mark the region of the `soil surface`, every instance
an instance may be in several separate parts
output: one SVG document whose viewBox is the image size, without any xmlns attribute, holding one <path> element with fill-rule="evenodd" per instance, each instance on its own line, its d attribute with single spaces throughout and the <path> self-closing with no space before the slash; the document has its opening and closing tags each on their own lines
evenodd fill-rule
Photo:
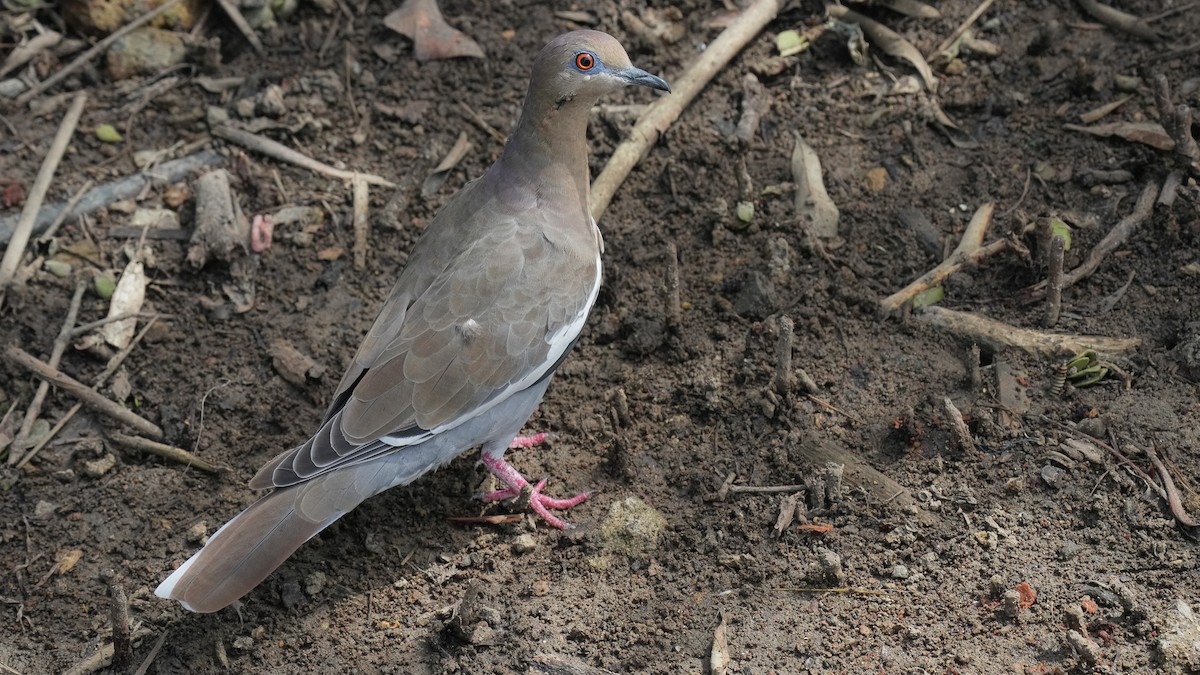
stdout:
<svg viewBox="0 0 1200 675">
<path fill-rule="evenodd" d="M 1129 99 L 1096 124 L 1157 120 L 1150 77 L 1165 74 L 1179 103 L 1200 106 L 1200 54 L 1169 55 L 1200 36 L 1200 12 L 1189 5 L 1153 24 L 1167 39 L 1149 43 L 1098 25 L 1072 1 L 996 2 L 972 28 L 1001 53 L 962 52 L 952 65 L 934 63 L 940 106 L 961 128 L 949 135 L 930 122 L 931 101 L 908 64 L 874 49 L 856 66 L 841 32 L 826 31 L 803 53 L 779 59 L 775 35 L 823 22 L 814 2 L 788 8 L 721 71 L 633 172 L 600 222 L 606 238 L 605 285 L 581 339 L 526 428 L 553 434 L 549 442 L 508 455 L 530 477 L 549 476 L 552 495 L 596 492 L 565 515 L 577 528 L 561 533 L 525 517 L 494 524 L 452 522 L 448 517 L 512 513 L 511 503 L 485 508 L 471 498 L 485 480 L 472 451 L 442 470 L 370 500 L 316 537 L 233 609 L 198 616 L 151 595 L 158 581 L 257 495 L 245 483 L 272 456 L 307 439 L 420 232 L 454 191 L 482 172 L 503 148 L 478 120 L 506 134 L 516 120 L 532 57 L 550 37 L 576 26 L 540 2 L 442 3 L 447 18 L 478 41 L 488 58 L 416 63 L 408 40 L 383 27 L 390 5 L 351 1 L 331 16 L 310 5 L 262 36 L 268 53 L 260 58 L 215 14 L 204 33 L 222 40 L 166 90 L 146 89 L 155 79 L 113 84 L 99 67 L 71 78 L 55 93 L 87 87 L 92 98 L 48 196 L 53 201 L 136 172 L 134 153 L 185 144 L 219 149 L 247 217 L 298 204 L 322 210 L 314 222 L 279 225 L 271 247 L 236 264 L 189 265 L 186 240 L 149 239 L 147 312 L 163 313 L 103 393 L 162 427 L 165 441 L 229 470 L 216 476 L 116 444 L 114 421 L 84 409 L 25 468 L 0 471 L 0 665 L 20 673 L 61 672 L 111 641 L 109 583 L 124 587 L 135 634 L 134 665 L 152 657 L 147 672 L 507 673 L 546 670 L 552 662 L 617 672 L 1195 672 L 1199 665 L 1200 564 L 1195 535 L 1172 516 L 1145 448 L 1158 450 L 1192 514 L 1200 514 L 1200 190 L 1186 178 L 1172 205 L 1160 205 L 1086 278 L 1064 290 L 1058 326 L 1044 329 L 1045 305 L 1025 291 L 1045 277 L 1046 242 L 1036 226 L 1058 217 L 1071 229 L 1065 266 L 1073 270 L 1176 162 L 1168 151 L 1064 128 L 1101 104 Z M 1099 355 L 1108 376 L 1088 387 L 1082 375 L 1060 385 L 1068 354 L 1039 355 L 934 327 L 920 310 L 885 317 L 878 303 L 936 265 L 955 247 L 976 209 L 996 204 L 988 239 L 1013 245 L 946 280 L 940 306 L 1034 330 L 1140 339 L 1132 353 Z M 725 2 L 581 5 L 646 70 L 676 79 L 718 35 Z M 234 119 L 275 84 L 283 106 L 260 132 L 323 161 L 384 176 L 401 187 L 371 189 L 371 231 L 365 270 L 354 267 L 350 187 L 209 137 L 205 109 L 218 106 Z M 76 284 L 39 266 L 3 307 L 0 340 L 47 361 Z M 122 271 L 136 245 L 128 202 L 64 225 L 56 238 L 76 276 Z M 28 190 L 70 99 L 63 98 L 32 115 L 5 108 L 0 176 Z M 794 208 L 794 131 L 816 150 L 841 218 L 837 238 L 817 239 Z M 590 123 L 591 170 L 598 175 L 643 106 L 658 95 L 640 88 L 607 98 Z M 927 55 L 969 15 L 977 3 L 941 2 L 942 19 L 925 20 L 869 11 Z M 40 380 L 12 362 L 0 361 L 0 408 L 20 420 Z M 195 221 L 191 179 L 143 193 L 135 206 L 171 208 L 188 231 Z M 793 370 L 805 370 L 815 389 L 776 387 L 777 349 L 782 316 L 794 322 Z M 734 141 L 750 73 L 760 79 L 768 105 L 748 145 Z M 67 349 L 59 369 L 89 384 L 103 370 L 108 354 Z M 287 381 L 271 353 L 281 339 L 319 366 Z M 429 195 L 422 184 L 463 133 L 471 149 Z M 668 310 L 669 245 L 677 247 L 681 319 Z M 638 32 L 623 11 L 679 25 L 664 38 Z M 40 414 L 52 426 L 76 401 L 55 387 Z M 1120 9 L 1150 17 L 1180 4 L 1121 0 Z M 109 303 L 88 291 L 78 322 L 102 319 Z M 102 144 L 91 130 L 108 122 L 127 132 L 121 144 Z M 197 85 L 199 76 L 246 78 L 220 94 Z M 974 447 L 958 442 L 947 397 L 967 423 Z M 1106 448 L 1114 443 L 1152 483 Z M 738 218 L 740 201 L 754 205 L 749 224 Z M 745 487 L 802 486 L 764 494 Z M 795 517 L 776 531 L 783 508 Z"/>
</svg>

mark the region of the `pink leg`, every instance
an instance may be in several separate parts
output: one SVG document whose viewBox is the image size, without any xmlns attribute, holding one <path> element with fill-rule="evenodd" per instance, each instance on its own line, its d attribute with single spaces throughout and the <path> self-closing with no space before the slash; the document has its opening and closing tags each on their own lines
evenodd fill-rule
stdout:
<svg viewBox="0 0 1200 675">
<path fill-rule="evenodd" d="M 507 488 L 486 494 L 480 498 L 484 501 L 498 501 L 522 496 L 528 491 L 530 508 L 547 523 L 559 529 L 567 529 L 567 523 L 550 513 L 549 509 L 566 509 L 577 505 L 589 498 L 590 493 L 581 493 L 569 499 L 558 499 L 545 496 L 541 492 L 546 483 L 545 478 L 533 486 L 510 464 L 501 457 L 494 457 L 484 452 L 480 462 Z"/>
<path fill-rule="evenodd" d="M 517 449 L 535 446 L 543 442 L 548 437 L 547 433 L 542 432 L 528 436 L 516 436 L 509 444 L 509 449 Z"/>
</svg>

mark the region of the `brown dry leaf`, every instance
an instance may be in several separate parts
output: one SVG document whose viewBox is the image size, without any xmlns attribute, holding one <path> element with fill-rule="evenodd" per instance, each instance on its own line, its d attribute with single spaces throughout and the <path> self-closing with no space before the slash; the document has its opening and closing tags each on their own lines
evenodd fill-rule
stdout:
<svg viewBox="0 0 1200 675">
<path fill-rule="evenodd" d="M 1065 123 L 1064 128 L 1069 130 L 1082 132 L 1101 137 L 1110 137 L 1115 136 L 1130 141 L 1142 143 L 1160 150 L 1170 150 L 1174 148 L 1174 142 L 1165 131 L 1162 125 L 1155 122 L 1117 122 L 1108 124 L 1089 126 L 1082 126 Z"/>
<path fill-rule="evenodd" d="M 111 299 L 107 317 L 110 318 L 118 316 L 139 313 L 144 303 L 148 280 L 145 274 L 144 266 L 140 259 L 135 258 L 126 267 L 117 283 Z M 122 349 L 130 343 L 136 331 L 137 321 L 135 317 L 107 323 L 98 330 L 107 343 L 115 348 Z"/>
<path fill-rule="evenodd" d="M 831 16 L 859 26 L 870 43 L 891 56 L 909 61 L 921 76 L 929 92 L 936 92 L 938 83 L 928 63 L 919 50 L 904 38 L 882 24 L 846 8 L 840 5 L 828 5 L 827 10 Z"/>
<path fill-rule="evenodd" d="M 81 559 L 83 554 L 82 550 L 78 549 L 73 549 L 64 553 L 55 564 L 38 583 L 35 587 L 41 587 L 55 574 L 64 575 L 70 572 L 78 563 Z"/>
<path fill-rule="evenodd" d="M 42 53 L 54 48 L 62 41 L 62 34 L 52 30 L 44 30 L 46 31 L 16 46 L 9 54 L 0 70 L 0 79 L 21 67 Z"/>
<path fill-rule="evenodd" d="M 331 261 L 336 260 L 345 255 L 345 249 L 342 247 L 335 246 L 320 250 L 317 254 L 318 259 L 322 261 Z"/>
<path fill-rule="evenodd" d="M 813 234 L 818 237 L 827 239 L 838 236 L 839 210 L 828 194 L 824 185 L 820 160 L 814 149 L 805 142 L 800 134 L 794 131 L 795 145 L 791 160 L 791 169 L 796 186 L 795 203 L 797 214 L 810 220 Z M 874 186 L 869 171 L 868 175 L 869 185 Z"/>
<path fill-rule="evenodd" d="M 385 26 L 413 40 L 415 58 L 420 61 L 447 59 L 461 57 L 484 58 L 484 52 L 472 38 L 452 27 L 446 22 L 435 0 L 406 0 L 403 4 L 384 18 Z"/>
<path fill-rule="evenodd" d="M 1028 582 L 1020 582 L 1015 589 L 1020 597 L 1018 604 L 1021 608 L 1026 609 L 1032 606 L 1036 602 L 1037 594 Z"/>
<path fill-rule="evenodd" d="M 451 170 L 462 160 L 470 150 L 472 146 L 465 131 L 460 133 L 453 147 L 425 179 L 422 185 L 421 191 L 422 197 L 429 197 L 439 189 Z"/>
<path fill-rule="evenodd" d="M 1106 103 L 1081 114 L 1079 117 L 1081 122 L 1085 124 L 1093 124 L 1117 109 L 1133 98 L 1131 94 L 1119 99 Z"/>
<path fill-rule="evenodd" d="M 793 521 L 799 500 L 804 493 L 798 492 L 786 496 L 781 500 L 780 511 L 774 529 L 775 536 L 779 536 L 786 531 Z"/>
</svg>

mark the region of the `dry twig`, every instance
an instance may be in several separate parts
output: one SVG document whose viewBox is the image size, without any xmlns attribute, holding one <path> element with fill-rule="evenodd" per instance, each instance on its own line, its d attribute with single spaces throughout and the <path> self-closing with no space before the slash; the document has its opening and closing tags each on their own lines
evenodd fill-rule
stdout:
<svg viewBox="0 0 1200 675">
<path fill-rule="evenodd" d="M 278 142 L 263 136 L 246 131 L 222 125 L 211 130 L 213 135 L 237 144 L 247 149 L 296 166 L 324 175 L 351 182 L 359 174 L 368 183 L 390 188 L 398 187 L 394 183 L 376 175 L 339 169 L 307 156 Z"/>
<path fill-rule="evenodd" d="M 943 404 L 943 411 L 946 415 L 950 424 L 952 433 L 960 449 L 966 453 L 973 454 L 976 450 L 974 442 L 969 429 L 964 419 L 962 414 L 949 397 L 944 397 L 942 402 Z"/>
<path fill-rule="evenodd" d="M 929 53 L 928 58 L 932 59 L 946 50 L 988 10 L 995 0 L 983 0 L 969 16 L 935 49 Z"/>
<path fill-rule="evenodd" d="M 230 0 L 217 0 L 217 2 L 225 13 L 226 13 L 237 28 L 260 56 L 266 55 L 266 51 L 263 44 L 254 30 L 242 14 L 237 6 Z"/>
<path fill-rule="evenodd" d="M 1114 226 L 1110 231 L 1089 253 L 1084 262 L 1063 277 L 1063 288 L 1070 287 L 1092 274 L 1096 270 L 1107 255 L 1123 244 L 1137 227 L 1153 213 L 1154 204 L 1159 192 L 1158 184 L 1152 180 L 1147 183 L 1138 199 L 1132 212 Z M 1043 281 L 1026 289 L 1025 293 L 1031 303 L 1046 296 L 1047 282 Z"/>
<path fill-rule="evenodd" d="M 187 450 L 148 439 L 136 436 L 132 436 L 112 431 L 109 436 L 112 440 L 131 448 L 151 453 L 172 461 L 199 469 L 208 473 L 218 474 L 223 473 L 225 469 L 197 457 Z"/>
<path fill-rule="evenodd" d="M 163 433 L 160 427 L 105 397 L 80 382 L 49 366 L 16 346 L 9 346 L 3 354 L 10 362 L 23 367 L 74 396 L 93 409 L 115 420 L 138 429 L 142 432 L 155 437 L 162 437 Z"/>
<path fill-rule="evenodd" d="M 369 184 L 363 175 L 356 173 L 352 179 L 354 244 L 353 248 L 354 266 L 360 270 L 365 269 L 369 236 L 369 220 L 368 216 L 369 204 Z"/>
<path fill-rule="evenodd" d="M 111 358 L 105 369 L 96 379 L 92 389 L 97 392 L 116 371 L 132 351 L 140 342 L 153 325 L 165 315 L 154 315 L 127 346 Z M 17 468 L 22 468 L 30 462 L 61 430 L 82 408 L 82 404 L 77 402 L 68 411 L 51 429 L 38 445 L 32 448 L 17 464 Z"/>
<path fill-rule="evenodd" d="M 58 213 L 54 220 L 40 237 L 39 240 L 48 240 L 56 234 L 58 229 L 65 221 L 92 187 L 94 183 L 93 179 L 88 179 L 80 189 L 68 200 L 66 204 Z"/>
<path fill-rule="evenodd" d="M 776 16 L 784 3 L 780 0 L 757 0 L 748 7 L 693 61 L 692 66 L 675 81 L 672 94 L 658 99 L 648 108 L 629 133 L 629 137 L 617 147 L 604 169 L 592 184 L 590 209 L 592 217 L 598 221 L 608 206 L 617 190 L 641 159 L 705 86 L 726 64 Z"/>
<path fill-rule="evenodd" d="M 112 629 L 114 650 L 112 663 L 112 667 L 119 672 L 126 671 L 133 663 L 133 650 L 130 636 L 129 613 L 128 602 L 125 590 L 119 582 L 114 581 L 109 585 L 110 605 L 110 621 Z"/>
<path fill-rule="evenodd" d="M 1196 528 L 1200 527 L 1200 523 L 1191 516 L 1184 507 L 1180 493 L 1166 467 L 1151 444 L 1144 451 L 1150 458 L 1160 478 L 1171 513 L 1180 524 L 1187 527 Z"/>
<path fill-rule="evenodd" d="M 64 671 L 62 675 L 89 675 L 109 667 L 112 663 L 114 652 L 113 644 L 105 644 L 98 648 L 95 652 Z M 149 635 L 150 631 L 144 628 L 139 628 L 132 633 L 131 641 L 137 641 Z"/>
<path fill-rule="evenodd" d="M 81 93 L 76 96 L 61 123 L 29 192 L 19 220 L 15 228 L 0 265 L 0 303 L 3 299 L 3 294 L 12 280 L 33 230 L 35 221 L 61 160 L 77 126 L 87 100 L 87 93 Z"/>
<path fill-rule="evenodd" d="M 49 364 L 50 368 L 57 368 L 69 341 L 76 322 L 83 295 L 87 288 L 87 282 L 79 280 L 58 336 L 52 348 Z M 40 414 L 43 403 L 49 391 L 49 381 L 42 380 L 27 410 L 21 427 L 14 440 L 8 461 L 11 466 L 16 464 L 22 459 L 20 450 L 30 433 L 34 423 Z"/>
<path fill-rule="evenodd" d="M 1098 21 L 1114 29 L 1125 32 L 1147 41 L 1156 42 L 1161 38 L 1156 31 L 1143 19 L 1100 3 L 1095 0 L 1077 0 L 1088 14 Z"/>
<path fill-rule="evenodd" d="M 673 336 L 678 336 L 683 333 L 682 303 L 680 295 L 680 284 L 678 250 L 675 242 L 669 242 L 667 246 L 666 261 L 666 268 L 664 272 L 664 302 L 666 306 L 666 326 Z"/>
<path fill-rule="evenodd" d="M 792 353 L 794 338 L 794 323 L 790 317 L 784 315 L 777 318 L 777 325 L 778 333 L 775 352 L 775 373 L 774 384 L 776 392 L 785 399 L 789 397 L 794 386 L 795 378 L 792 372 Z"/>
<path fill-rule="evenodd" d="M 936 306 L 930 306 L 915 314 L 915 318 L 923 322 L 993 348 L 1012 347 L 1034 354 L 1046 356 L 1074 355 L 1088 349 L 1105 354 L 1122 354 L 1136 349 L 1142 341 L 1136 338 L 1114 338 L 1105 336 L 1056 334 L 1016 327 L 980 315 L 952 310 Z"/>
<path fill-rule="evenodd" d="M 38 212 L 33 225 L 33 233 L 41 232 L 59 218 L 78 217 L 89 214 L 120 200 L 137 196 L 150 186 L 173 183 L 181 180 L 197 170 L 224 162 L 224 157 L 210 150 L 205 150 L 189 156 L 167 162 L 151 170 L 146 170 L 119 180 L 92 188 L 85 194 L 75 207 L 69 208 L 61 202 L 44 207 Z M 0 219 L 0 242 L 9 239 L 15 231 L 17 221 L 12 217 Z"/>
<path fill-rule="evenodd" d="M 953 252 L 939 265 L 904 288 L 881 301 L 881 308 L 886 314 L 894 313 L 903 307 L 919 294 L 930 288 L 936 287 L 946 278 L 969 264 L 974 264 L 1006 249 L 1009 245 L 1007 240 L 999 240 L 986 246 L 982 245 L 994 211 L 994 203 L 988 202 L 979 207 L 967 226 L 959 243 Z"/>
<path fill-rule="evenodd" d="M 1159 73 L 1154 79 L 1154 98 L 1164 130 L 1174 143 L 1173 151 L 1177 160 L 1195 174 L 1200 175 L 1200 148 L 1192 134 L 1192 110 L 1186 105 L 1182 104 L 1174 106 L 1170 86 L 1166 77 Z"/>
<path fill-rule="evenodd" d="M 716 492 L 704 497 L 710 501 L 725 501 L 732 494 L 790 494 L 807 490 L 805 485 L 748 486 L 744 485 L 735 485 L 734 481 L 738 478 L 736 473 L 730 473 Z"/>
<path fill-rule="evenodd" d="M 1053 328 L 1058 322 L 1061 312 L 1061 298 L 1064 281 L 1065 236 L 1051 236 L 1050 241 L 1047 264 L 1048 269 L 1047 280 L 1046 310 L 1044 324 L 1048 328 Z"/>
</svg>

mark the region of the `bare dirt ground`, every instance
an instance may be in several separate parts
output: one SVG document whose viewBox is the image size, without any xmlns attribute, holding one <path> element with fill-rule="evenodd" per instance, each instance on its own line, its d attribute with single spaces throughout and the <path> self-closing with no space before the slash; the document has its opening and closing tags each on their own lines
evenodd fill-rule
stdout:
<svg viewBox="0 0 1200 675">
<path fill-rule="evenodd" d="M 556 532 L 527 519 L 494 526 L 447 521 L 485 512 L 470 498 L 484 478 L 470 454 L 411 486 L 375 497 L 317 537 L 234 609 L 196 616 L 151 595 L 155 584 L 196 549 L 195 526 L 210 532 L 256 498 L 244 483 L 267 459 L 307 438 L 417 236 L 444 200 L 488 165 L 503 147 L 466 110 L 505 134 L 516 119 L 532 56 L 549 38 L 574 26 L 540 2 L 441 3 L 447 16 L 482 45 L 487 59 L 416 63 L 408 41 L 381 25 L 392 5 L 352 1 L 331 16 L 309 6 L 262 35 L 268 54 L 260 58 L 216 15 L 207 29 L 224 46 L 136 112 L 122 144 L 103 145 L 91 131 L 105 122 L 123 127 L 144 87 L 119 88 L 99 69 L 85 70 L 48 95 L 86 87 L 92 98 L 49 195 L 52 201 L 135 172 L 133 153 L 208 139 L 207 107 L 229 111 L 278 84 L 285 110 L 267 135 L 313 156 L 397 181 L 399 190 L 371 190 L 371 242 L 365 270 L 352 265 L 351 196 L 347 185 L 215 140 L 246 214 L 270 213 L 287 204 L 315 206 L 325 213 L 307 235 L 287 225 L 255 260 L 252 308 L 235 312 L 228 266 L 189 267 L 186 241 L 150 240 L 148 311 L 167 314 L 125 361 L 121 391 L 101 391 L 164 428 L 165 440 L 230 470 L 215 476 L 115 444 L 111 419 L 84 410 L 25 468 L 0 470 L 0 665 L 6 673 L 61 672 L 111 641 L 108 588 L 114 579 L 127 591 L 138 665 L 163 638 L 146 672 L 515 673 L 554 658 L 615 672 L 727 672 L 752 673 L 1196 672 L 1200 667 L 1200 628 L 1185 607 L 1200 611 L 1200 567 L 1195 538 L 1168 510 L 1151 460 L 1131 447 L 1158 449 L 1192 514 L 1200 514 L 1200 190 L 1186 179 L 1172 206 L 1160 205 L 1088 277 L 1064 290 L 1057 332 L 1140 339 L 1135 352 L 1103 358 L 1120 369 L 1091 387 L 1055 386 L 1068 355 L 1036 355 L 932 327 L 920 311 L 882 316 L 879 302 L 943 260 L 981 204 L 997 205 L 987 242 L 1012 237 L 1013 246 L 946 281 L 941 306 L 1040 331 L 1045 308 L 1023 292 L 1044 277 L 1045 240 L 1021 228 L 1057 216 L 1072 228 L 1066 268 L 1074 269 L 1133 207 L 1145 184 L 1159 185 L 1177 160 L 1167 151 L 1063 128 L 1099 105 L 1130 98 L 1098 123 L 1156 121 L 1151 76 L 1166 75 L 1178 102 L 1200 106 L 1200 53 L 1170 54 L 1200 36 L 1200 11 L 1188 4 L 1122 0 L 1119 9 L 1145 16 L 1180 10 L 1154 23 L 1166 39 L 1150 43 L 1102 27 L 1070 1 L 995 2 L 972 30 L 1001 49 L 998 57 L 964 52 L 955 66 L 935 65 L 941 105 L 973 143 L 962 148 L 929 122 L 927 95 L 904 87 L 913 68 L 876 50 L 857 66 L 834 30 L 800 54 L 779 60 L 774 36 L 822 23 L 819 5 L 790 6 L 716 77 L 633 173 L 600 223 L 607 242 L 605 287 L 580 342 L 528 427 L 554 434 L 550 443 L 509 455 L 530 477 L 551 476 L 551 492 L 598 491 L 567 515 L 578 529 Z M 639 35 L 620 16 L 640 3 L 581 3 L 599 27 L 621 38 L 636 65 L 672 80 L 719 34 L 723 2 L 653 2 L 682 27 L 676 43 Z M 0 339 L 47 361 L 75 284 L 39 268 L 2 308 Z M 0 177 L 28 189 L 67 106 L 65 99 L 33 116 L 7 103 L 0 135 Z M 842 221 L 838 238 L 816 242 L 794 212 L 791 163 L 795 130 L 817 151 Z M 67 258 L 81 278 L 126 267 L 130 216 L 116 207 L 62 226 L 59 248 L 94 242 L 89 259 Z M 928 55 L 975 8 L 975 2 L 942 2 L 936 21 L 869 11 Z M 636 118 L 612 106 L 597 111 L 589 132 L 594 176 Z M 816 390 L 777 393 L 774 382 L 780 316 L 794 320 L 793 364 L 810 375 Z M 0 361 L 0 408 L 20 419 L 40 380 L 8 361 Z M 748 72 L 758 75 L 770 104 L 747 147 L 733 143 Z M 282 379 L 270 352 L 281 338 L 326 369 L 299 386 Z M 421 196 L 421 181 L 464 132 L 472 147 L 433 195 Z M 636 539 L 656 518 L 611 526 L 630 497 L 639 497 L 666 521 L 659 538 Z M 169 205 L 189 229 L 195 208 L 177 186 L 141 194 L 140 207 Z M 682 322 L 672 323 L 664 289 L 669 243 L 677 246 Z M 91 383 L 105 359 L 69 348 L 59 369 Z M 720 490 L 730 475 L 734 486 L 808 485 L 803 495 Z M 76 400 L 54 388 L 41 414 L 52 425 Z M 963 413 L 975 449 L 956 443 L 946 397 Z M 246 78 L 226 93 L 208 93 L 197 76 Z M 108 302 L 88 292 L 78 322 L 103 318 Z M 826 496 L 828 458 L 846 466 L 842 487 Z M 650 102 L 642 89 L 609 98 L 608 106 Z M 1102 447 L 1115 443 L 1152 483 Z M 794 522 L 775 533 L 784 504 L 796 506 Z M 749 224 L 737 219 L 739 201 L 755 205 Z"/>
</svg>

